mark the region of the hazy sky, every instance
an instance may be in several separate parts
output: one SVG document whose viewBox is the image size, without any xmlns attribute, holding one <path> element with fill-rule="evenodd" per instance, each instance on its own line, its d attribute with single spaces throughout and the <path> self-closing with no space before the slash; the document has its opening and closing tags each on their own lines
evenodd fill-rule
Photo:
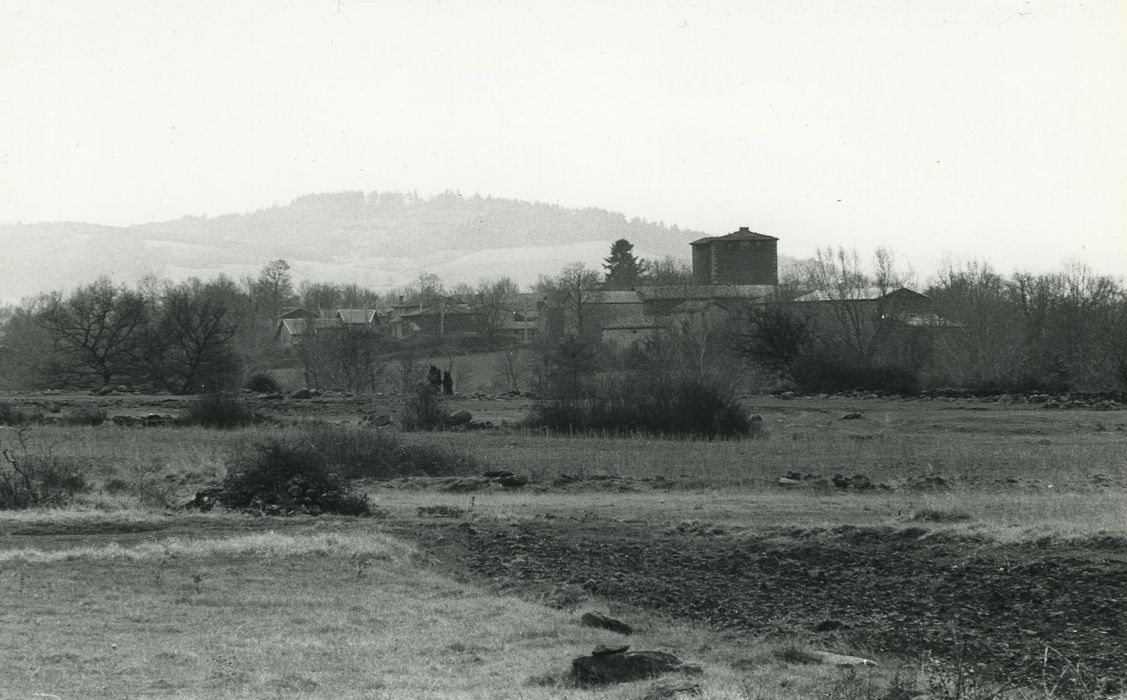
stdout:
<svg viewBox="0 0 1127 700">
<path fill-rule="evenodd" d="M 719 235 L 745 225 L 780 238 L 780 252 L 801 258 L 826 245 L 856 246 L 864 254 L 884 244 L 926 271 L 948 250 L 959 258 L 986 257 L 1001 271 L 1054 268 L 1063 257 L 1078 257 L 1101 272 L 1127 276 L 1127 1 L 794 1 L 392 2 L 383 0 L 67 2 L 0 0 L 0 223 L 70 220 L 122 225 L 194 215 L 249 211 L 317 191 L 400 189 L 430 195 L 446 189 L 613 210 Z"/>
</svg>

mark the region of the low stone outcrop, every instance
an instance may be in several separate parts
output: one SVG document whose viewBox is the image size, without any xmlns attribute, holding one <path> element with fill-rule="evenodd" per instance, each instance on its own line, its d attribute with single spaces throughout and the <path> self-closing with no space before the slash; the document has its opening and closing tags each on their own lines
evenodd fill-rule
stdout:
<svg viewBox="0 0 1127 700">
<path fill-rule="evenodd" d="M 594 650 L 591 655 L 573 659 L 571 676 L 578 685 L 605 685 L 635 681 L 654 677 L 673 672 L 692 673 L 702 673 L 701 667 L 684 664 L 678 657 L 668 653 L 657 651 L 646 651 L 628 652 L 629 645 L 615 648 L 600 647 Z"/>
</svg>

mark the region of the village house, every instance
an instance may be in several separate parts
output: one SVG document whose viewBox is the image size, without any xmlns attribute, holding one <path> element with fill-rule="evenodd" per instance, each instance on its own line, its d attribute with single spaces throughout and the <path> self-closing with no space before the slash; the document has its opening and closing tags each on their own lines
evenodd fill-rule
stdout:
<svg viewBox="0 0 1127 700">
<path fill-rule="evenodd" d="M 275 342 L 283 348 L 292 347 L 320 333 L 353 330 L 382 330 L 382 325 L 377 311 L 372 309 L 350 309 L 320 310 L 315 313 L 301 307 L 287 310 L 279 317 L 275 332 Z"/>
</svg>

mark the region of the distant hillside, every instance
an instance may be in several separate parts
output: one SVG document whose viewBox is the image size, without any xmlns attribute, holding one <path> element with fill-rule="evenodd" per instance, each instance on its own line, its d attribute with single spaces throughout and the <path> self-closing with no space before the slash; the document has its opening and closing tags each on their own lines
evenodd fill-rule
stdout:
<svg viewBox="0 0 1127 700">
<path fill-rule="evenodd" d="M 478 196 L 464 197 L 452 191 L 424 199 L 412 194 L 345 192 L 303 196 L 291 203 L 249 213 L 209 217 L 192 217 L 125 228 L 79 223 L 61 223 L 0 226 L 0 243 L 8 261 L 0 281 L 0 299 L 10 302 L 42 291 L 69 289 L 106 273 L 118 281 L 133 282 L 148 273 L 180 280 L 190 276 L 211 277 L 221 272 L 237 277 L 256 273 L 266 261 L 283 257 L 290 263 L 296 279 L 359 283 L 379 290 L 408 284 L 422 271 L 437 273 L 451 284 L 507 275 L 522 285 L 532 284 L 540 274 L 552 274 L 568 263 L 580 259 L 596 269 L 613 241 L 624 237 L 635 244 L 635 252 L 644 257 L 690 257 L 689 243 L 699 237 L 726 233 L 682 230 L 600 209 L 570 209 L 548 204 Z"/>
</svg>

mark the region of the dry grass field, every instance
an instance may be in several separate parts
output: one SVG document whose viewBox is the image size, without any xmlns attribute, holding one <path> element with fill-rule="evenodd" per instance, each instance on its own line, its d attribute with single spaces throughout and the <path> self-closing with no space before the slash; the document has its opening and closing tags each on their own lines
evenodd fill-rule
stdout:
<svg viewBox="0 0 1127 700">
<path fill-rule="evenodd" d="M 405 439 L 470 454 L 484 467 L 529 476 L 524 488 L 505 489 L 474 474 L 362 482 L 378 517 L 260 517 L 179 509 L 197 489 L 223 477 L 232 454 L 314 419 L 356 426 L 363 415 L 399 411 L 392 399 L 332 396 L 260 403 L 276 423 L 233 431 L 162 427 L 33 425 L 25 434 L 28 451 L 81 470 L 90 487 L 65 508 L 0 512 L 0 697 L 549 697 L 904 698 L 927 691 L 934 697 L 1079 697 L 1115 694 L 1127 675 L 1127 597 L 1117 592 L 1127 578 L 1127 411 L 1042 408 L 1035 404 L 976 401 L 750 397 L 746 404 L 763 419 L 765 438 L 730 442 L 541 435 L 515 426 L 527 408 L 526 400 L 460 400 L 453 403 L 496 429 L 404 435 Z M 570 660 L 601 644 L 671 652 L 705 671 L 589 691 L 567 683 Z M 179 414 L 186 400 L 171 397 L 36 395 L 1 399 L 51 417 L 91 407 L 113 415 Z M 577 625 L 588 609 L 621 618 L 637 628 L 630 638 Z M 806 662 L 816 650 L 867 656 L 881 665 L 858 670 Z M 18 446 L 15 427 L 0 427 L 0 445 Z"/>
</svg>

